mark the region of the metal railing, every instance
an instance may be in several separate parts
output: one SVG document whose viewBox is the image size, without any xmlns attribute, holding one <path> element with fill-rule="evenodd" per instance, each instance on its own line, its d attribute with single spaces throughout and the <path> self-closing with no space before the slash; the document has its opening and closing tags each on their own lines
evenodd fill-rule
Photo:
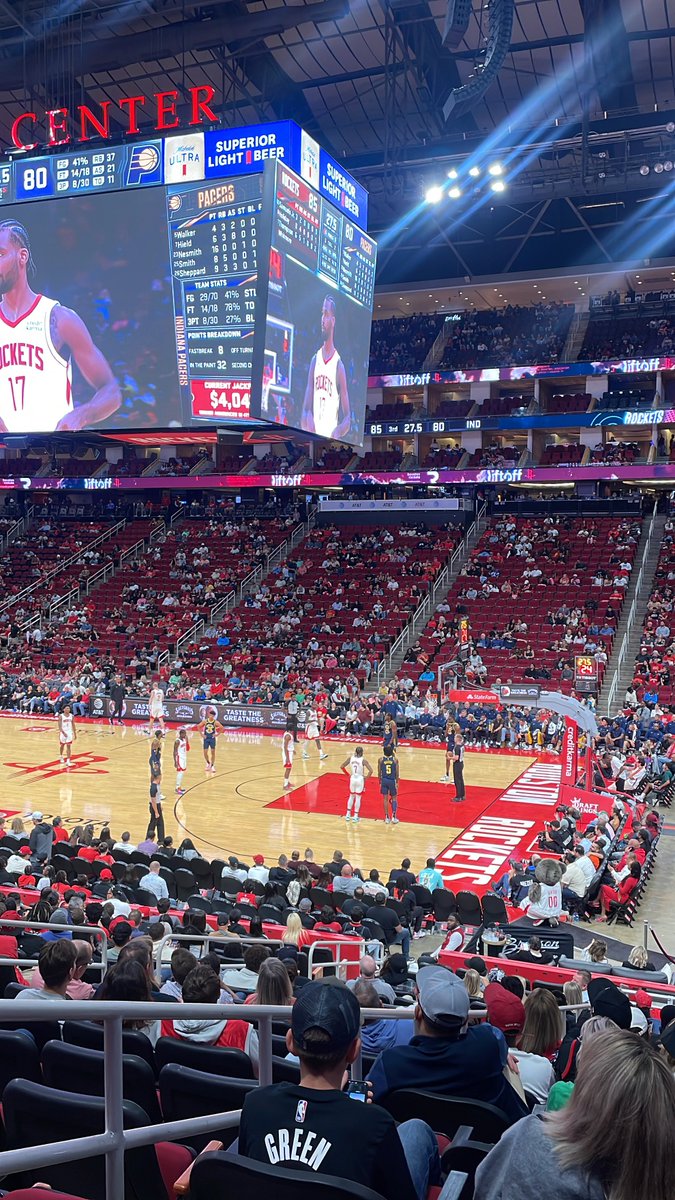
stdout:
<svg viewBox="0 0 675 1200">
<path fill-rule="evenodd" d="M 67 559 L 59 563 L 55 567 L 19 593 L 9 597 L 0 604 L 0 612 L 4 611 L 46 584 L 66 570 L 80 559 L 84 553 L 98 546 L 118 532 L 125 528 L 127 520 L 123 519 L 105 530 Z"/>
<path fill-rule="evenodd" d="M 358 964 L 358 960 L 366 951 L 366 944 L 370 945 L 370 939 L 327 937 L 320 937 L 314 942 L 300 949 L 307 950 L 310 978 L 315 968 L 334 967 L 338 975 L 346 976 L 346 968 L 350 966 L 354 969 Z M 208 930 L 203 934 L 171 932 L 153 944 L 153 954 L 156 974 L 164 966 L 162 959 L 164 950 L 167 945 L 174 942 L 186 942 L 208 952 L 209 944 L 223 947 L 237 945 L 250 945 L 281 946 L 286 944 L 281 937 L 254 938 L 249 936 L 233 937 L 221 936 L 214 930 Z M 331 948 L 333 955 L 333 962 L 315 961 L 315 950 Z M 241 964 L 241 959 L 226 960 L 222 965 L 225 969 L 237 970 Z M 372 938 L 374 952 L 371 956 L 379 962 L 383 955 L 383 947 L 378 943 L 380 950 L 373 943 L 377 940 Z M 342 953 L 348 949 L 352 950 L 350 957 Z M 282 923 L 269 920 L 267 924 Z M 355 947 L 358 951 L 358 955 L 354 955 Z"/>
<path fill-rule="evenodd" d="M 636 578 L 634 593 L 627 620 L 611 684 L 606 698 L 606 713 L 610 714 L 615 700 L 622 668 L 627 654 L 632 630 L 640 597 L 646 563 L 650 551 L 657 509 L 657 505 L 655 502 L 653 509 L 638 574 Z"/>
<path fill-rule="evenodd" d="M 3 923 L 0 918 L 0 933 L 4 936 L 11 936 L 15 930 L 46 931 L 57 932 L 61 934 L 65 931 L 72 933 L 74 940 L 78 940 L 78 934 L 94 934 L 100 942 L 101 956 L 101 963 L 91 963 L 88 969 L 99 970 L 103 976 L 108 965 L 108 940 L 106 932 L 99 926 L 80 925 L 56 926 L 48 922 L 25 920 L 7 920 Z M 34 967 L 38 965 L 38 958 L 15 958 L 0 958 L 0 966 Z"/>
<path fill-rule="evenodd" d="M 24 533 L 31 521 L 35 511 L 34 506 L 30 505 L 22 517 L 18 518 L 0 538 L 0 553 L 4 553 L 5 549 Z"/>
</svg>

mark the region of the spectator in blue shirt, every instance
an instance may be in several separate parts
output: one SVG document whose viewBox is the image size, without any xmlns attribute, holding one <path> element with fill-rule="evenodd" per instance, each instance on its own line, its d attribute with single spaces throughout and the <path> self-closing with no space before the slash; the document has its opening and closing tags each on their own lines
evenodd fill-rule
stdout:
<svg viewBox="0 0 675 1200">
<path fill-rule="evenodd" d="M 418 878 L 419 884 L 425 887 L 431 892 L 437 889 L 444 889 L 444 883 L 443 878 L 436 866 L 435 859 L 432 857 L 426 860 L 426 867 L 419 873 Z"/>
</svg>

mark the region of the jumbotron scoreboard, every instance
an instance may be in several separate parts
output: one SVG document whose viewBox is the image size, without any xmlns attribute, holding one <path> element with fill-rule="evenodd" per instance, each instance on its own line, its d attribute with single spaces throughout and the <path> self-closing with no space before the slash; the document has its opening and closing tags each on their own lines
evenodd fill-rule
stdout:
<svg viewBox="0 0 675 1200">
<path fill-rule="evenodd" d="M 95 320 L 105 326 L 101 341 L 104 354 L 111 327 L 128 356 L 112 364 L 124 395 L 125 378 L 149 395 L 147 425 L 168 428 L 249 420 L 255 326 L 267 319 L 259 301 L 258 266 L 268 264 L 270 219 L 265 219 L 265 178 L 281 163 L 298 173 L 318 224 L 298 221 L 294 231 L 295 247 L 283 247 L 301 262 L 309 251 L 318 280 L 339 295 L 358 292 L 361 322 L 369 337 L 375 277 L 375 243 L 367 239 L 372 254 L 365 269 L 346 249 L 339 270 L 337 232 L 349 227 L 361 238 L 367 222 L 367 195 L 359 183 L 290 120 L 242 129 L 213 129 L 123 145 L 96 145 L 0 164 L 0 224 L 15 221 L 26 229 L 36 265 L 33 289 L 72 307 L 82 316 L 98 346 L 97 330 L 71 296 L 94 296 Z M 362 442 L 367 375 L 352 364 L 344 349 L 341 357 L 351 374 L 353 419 L 349 441 Z M 97 207 L 110 232 L 109 274 L 120 290 L 111 289 L 96 221 Z M 29 430 L 25 413 L 10 432 L 51 432 L 37 404 L 35 426 Z M 151 300 L 137 303 L 140 317 L 119 300 L 127 267 L 126 297 L 150 293 Z M 73 274 L 78 276 L 79 293 L 64 268 L 58 251 L 70 242 Z M 114 414 L 103 421 L 106 428 L 130 427 Z M 137 194 L 153 188 L 156 200 L 141 204 Z M 142 347 L 145 310 L 154 307 L 145 324 L 148 346 Z M 141 230 L 152 230 L 153 253 Z M 319 328 L 307 331 L 308 339 L 318 340 Z M 322 261 L 316 259 L 315 243 L 322 247 Z M 146 244 L 148 261 L 147 279 L 143 275 Z M 37 214 L 36 202 L 51 201 Z M 145 427 L 142 418 L 135 417 L 135 427 Z M 160 306 L 166 292 L 172 304 Z M 175 350 L 167 345 L 170 328 Z M 161 246 L 166 260 L 159 262 Z"/>
</svg>

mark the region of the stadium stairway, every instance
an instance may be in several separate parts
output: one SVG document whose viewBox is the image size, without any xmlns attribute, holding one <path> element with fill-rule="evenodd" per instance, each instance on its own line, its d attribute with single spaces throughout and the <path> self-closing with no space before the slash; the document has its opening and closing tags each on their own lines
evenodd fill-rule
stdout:
<svg viewBox="0 0 675 1200">
<path fill-rule="evenodd" d="M 655 514 L 650 521 L 644 521 L 640 540 L 635 557 L 635 563 L 640 565 L 632 575 L 614 641 L 613 649 L 599 697 L 598 710 L 604 713 L 615 712 L 621 706 L 626 689 L 634 674 L 635 659 L 640 644 L 646 609 L 652 591 L 666 519 L 665 515 Z"/>
<path fill-rule="evenodd" d="M 436 606 L 447 592 L 475 547 L 487 523 L 487 505 L 483 504 L 474 521 L 468 528 L 462 541 L 439 574 L 429 595 L 412 616 L 410 620 L 393 645 L 378 672 L 378 682 L 394 679 L 401 667 L 408 648 L 425 628 Z"/>
<path fill-rule="evenodd" d="M 587 329 L 590 319 L 590 310 L 576 313 L 571 323 L 565 344 L 560 359 L 561 362 L 572 362 L 576 361 L 583 345 Z"/>
</svg>

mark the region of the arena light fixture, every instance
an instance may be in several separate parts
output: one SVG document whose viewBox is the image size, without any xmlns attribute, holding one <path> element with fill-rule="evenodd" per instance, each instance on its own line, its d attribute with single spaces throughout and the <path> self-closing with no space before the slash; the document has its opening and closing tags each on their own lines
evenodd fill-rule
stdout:
<svg viewBox="0 0 675 1200">
<path fill-rule="evenodd" d="M 673 161 L 666 159 L 663 164 L 664 171 L 669 172 L 673 171 Z"/>
<path fill-rule="evenodd" d="M 439 203 L 443 196 L 443 189 L 438 185 L 433 185 L 428 188 L 425 195 L 425 199 L 428 204 L 434 205 Z"/>
<path fill-rule="evenodd" d="M 480 175 L 480 168 L 475 165 L 470 167 L 468 173 L 472 178 L 478 178 Z"/>
<path fill-rule="evenodd" d="M 495 179 L 491 184 L 491 190 L 496 193 L 503 193 L 506 189 L 506 183 L 501 179 Z"/>
<path fill-rule="evenodd" d="M 500 162 L 496 162 L 488 165 L 488 172 L 491 176 L 496 177 L 500 177 L 503 173 L 503 168 Z"/>
<path fill-rule="evenodd" d="M 449 189 L 448 194 L 449 197 L 454 200 L 461 198 L 462 194 L 461 188 L 455 185 Z"/>
<path fill-rule="evenodd" d="M 639 173 L 643 176 L 647 176 L 650 172 L 650 167 L 646 164 L 642 164 L 639 169 Z"/>
<path fill-rule="evenodd" d="M 663 173 L 664 169 L 664 165 L 661 161 L 654 164 L 654 171 L 657 175 Z"/>
<path fill-rule="evenodd" d="M 449 179 L 454 180 L 458 178 L 458 171 L 454 168 L 450 168 L 447 173 Z"/>
</svg>

